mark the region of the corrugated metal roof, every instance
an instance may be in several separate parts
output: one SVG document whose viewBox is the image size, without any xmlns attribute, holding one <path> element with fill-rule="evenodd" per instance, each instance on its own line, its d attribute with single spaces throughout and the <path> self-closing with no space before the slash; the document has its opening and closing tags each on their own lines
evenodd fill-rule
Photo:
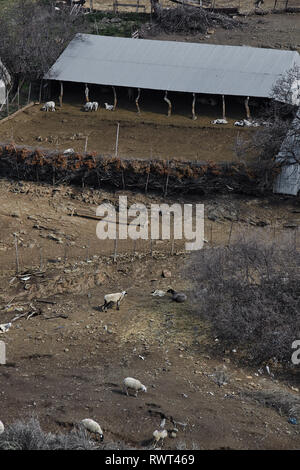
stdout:
<svg viewBox="0 0 300 470">
<path fill-rule="evenodd" d="M 161 90 L 202 93 L 247 96 L 268 97 L 273 85 L 278 78 L 295 64 L 300 65 L 300 57 L 297 52 L 239 46 L 230 46 L 168 41 L 162 41 L 114 37 L 84 34 L 77 34 L 50 70 L 44 77 L 56 80 Z"/>
</svg>

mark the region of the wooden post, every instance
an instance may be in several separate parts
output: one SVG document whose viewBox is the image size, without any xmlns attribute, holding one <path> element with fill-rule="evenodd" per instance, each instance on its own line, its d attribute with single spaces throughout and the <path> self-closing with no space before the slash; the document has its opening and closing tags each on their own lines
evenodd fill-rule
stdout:
<svg viewBox="0 0 300 470">
<path fill-rule="evenodd" d="M 19 268 L 19 263 L 18 246 L 18 242 L 16 234 L 14 234 L 15 241 L 15 245 L 16 259 L 16 273 L 18 274 L 20 269 Z"/>
<path fill-rule="evenodd" d="M 60 82 L 60 88 L 59 103 L 60 107 L 62 107 L 63 95 L 63 82 Z"/>
<path fill-rule="evenodd" d="M 114 105 L 113 110 L 115 110 L 117 105 L 117 98 L 116 91 L 114 86 L 112 86 L 114 97 Z"/>
<path fill-rule="evenodd" d="M 30 101 L 31 91 L 31 86 L 32 86 L 30 81 L 29 85 L 28 94 L 27 103 L 28 105 Z"/>
<path fill-rule="evenodd" d="M 223 119 L 226 120 L 226 112 L 225 99 L 224 95 L 222 95 L 222 99 L 223 115 Z"/>
<path fill-rule="evenodd" d="M 149 181 L 150 173 L 150 164 L 148 168 L 146 183 L 145 188 L 145 193 L 147 194 L 148 185 Z"/>
<path fill-rule="evenodd" d="M 41 81 L 39 91 L 39 103 L 41 103 L 42 95 L 42 79 Z"/>
<path fill-rule="evenodd" d="M 170 117 L 171 116 L 171 112 L 172 108 L 171 102 L 168 98 L 167 95 L 168 97 L 168 91 L 165 91 L 164 101 L 165 100 L 167 102 L 168 106 L 168 112 L 167 117 Z"/>
<path fill-rule="evenodd" d="M 194 93 L 193 92 L 192 108 L 192 119 L 195 120 L 197 119 L 197 117 L 195 113 L 195 106 L 196 94 Z"/>
<path fill-rule="evenodd" d="M 139 0 L 137 0 L 136 9 L 136 13 L 138 13 L 139 9 Z"/>
<path fill-rule="evenodd" d="M 117 127 L 116 141 L 115 150 L 115 157 L 119 156 L 118 155 L 118 150 L 119 134 L 119 126 L 120 126 L 118 122 Z"/>
<path fill-rule="evenodd" d="M 20 92 L 20 88 L 18 84 L 17 93 L 17 107 L 19 111 L 20 105 L 20 98 L 19 96 Z"/>
<path fill-rule="evenodd" d="M 40 270 L 44 269 L 43 268 L 43 258 L 42 253 L 42 249 L 41 246 L 39 250 L 40 252 Z"/>
<path fill-rule="evenodd" d="M 114 253 L 113 260 L 115 264 L 117 260 L 117 259 L 117 235 L 114 241 Z"/>
<path fill-rule="evenodd" d="M 169 176 L 169 161 L 167 161 L 167 175 L 165 189 L 164 193 L 164 197 L 168 196 L 167 195 L 168 186 Z"/>
<path fill-rule="evenodd" d="M 94 10 L 93 9 L 93 0 L 90 0 L 90 11 Z"/>
<path fill-rule="evenodd" d="M 246 114 L 247 120 L 249 120 L 250 122 L 251 118 L 251 115 L 249 105 L 249 95 L 245 100 L 245 104 Z"/>
<path fill-rule="evenodd" d="M 84 153 L 86 156 L 87 150 L 88 140 L 88 136 L 86 136 L 85 143 Z"/>
<path fill-rule="evenodd" d="M 171 245 L 171 256 L 175 255 L 174 254 L 174 233 L 172 238 Z"/>
<path fill-rule="evenodd" d="M 87 84 L 85 84 L 85 96 L 86 102 L 89 102 L 89 90 Z"/>
<path fill-rule="evenodd" d="M 140 114 L 140 109 L 139 105 L 138 101 L 139 103 L 140 93 L 140 88 L 138 88 L 138 94 L 135 101 L 137 109 L 137 113 Z"/>
<path fill-rule="evenodd" d="M 229 235 L 228 240 L 228 247 L 230 244 L 231 238 L 233 227 L 233 220 L 231 223 Z"/>
</svg>

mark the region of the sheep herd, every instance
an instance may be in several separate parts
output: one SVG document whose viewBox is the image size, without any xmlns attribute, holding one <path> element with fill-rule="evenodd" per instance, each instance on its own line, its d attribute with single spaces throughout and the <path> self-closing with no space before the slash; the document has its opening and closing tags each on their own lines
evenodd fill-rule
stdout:
<svg viewBox="0 0 300 470">
<path fill-rule="evenodd" d="M 97 102 L 91 102 L 87 101 L 83 106 L 83 111 L 87 112 L 91 111 L 97 111 L 100 106 L 101 105 Z M 43 105 L 41 109 L 46 112 L 51 111 L 56 111 L 55 105 L 55 101 L 48 101 Z M 115 110 L 114 109 L 114 105 L 111 105 L 107 103 L 104 103 L 105 109 L 111 111 Z"/>
</svg>

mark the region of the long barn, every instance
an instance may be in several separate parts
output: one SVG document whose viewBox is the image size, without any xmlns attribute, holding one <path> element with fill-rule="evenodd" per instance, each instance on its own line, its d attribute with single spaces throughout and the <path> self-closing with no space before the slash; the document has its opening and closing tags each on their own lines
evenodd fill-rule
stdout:
<svg viewBox="0 0 300 470">
<path fill-rule="evenodd" d="M 134 89 L 161 90 L 165 92 L 182 92 L 193 94 L 220 95 L 224 99 L 227 95 L 245 97 L 270 98 L 273 86 L 279 77 L 295 66 L 300 66 L 300 57 L 299 52 L 239 46 L 216 45 L 195 43 L 124 38 L 85 34 L 77 34 L 51 68 L 44 78 L 59 81 L 62 87 L 63 82 L 74 82 L 86 84 L 93 84 Z"/>
</svg>

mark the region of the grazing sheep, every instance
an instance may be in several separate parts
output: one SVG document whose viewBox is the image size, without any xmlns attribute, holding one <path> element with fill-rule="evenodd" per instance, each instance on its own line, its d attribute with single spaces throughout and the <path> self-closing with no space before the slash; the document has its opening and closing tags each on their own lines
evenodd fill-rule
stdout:
<svg viewBox="0 0 300 470">
<path fill-rule="evenodd" d="M 69 148 L 67 149 L 63 152 L 65 156 L 66 155 L 70 155 L 75 153 L 75 150 L 73 148 Z"/>
<path fill-rule="evenodd" d="M 97 102 L 92 102 L 92 111 L 97 111 L 99 106 L 99 103 Z"/>
<path fill-rule="evenodd" d="M 55 102 L 53 101 L 50 101 L 46 102 L 42 108 L 42 110 L 46 111 L 48 112 L 49 110 L 53 111 L 57 110 L 55 108 Z"/>
<path fill-rule="evenodd" d="M 173 300 L 180 303 L 185 302 L 187 299 L 187 295 L 181 292 L 176 292 L 176 291 L 172 289 L 168 289 L 168 291 L 167 292 L 172 294 L 172 300 Z"/>
<path fill-rule="evenodd" d="M 112 111 L 114 108 L 114 106 L 112 105 L 107 104 L 109 103 L 104 103 L 105 105 L 106 110 L 108 110 Z"/>
<path fill-rule="evenodd" d="M 123 384 L 123 390 L 129 397 L 128 390 L 131 390 L 135 392 L 135 396 L 136 398 L 139 391 L 147 392 L 147 388 L 138 380 L 130 377 L 128 377 L 124 379 Z"/>
<path fill-rule="evenodd" d="M 87 111 L 92 111 L 93 109 L 93 104 L 92 102 L 88 102 L 84 104 L 84 111 L 89 112 Z"/>
<path fill-rule="evenodd" d="M 104 303 L 101 307 L 101 310 L 107 311 L 108 308 L 112 307 L 113 304 L 116 304 L 116 307 L 118 311 L 120 308 L 120 304 L 121 302 L 127 294 L 127 291 L 122 291 L 122 292 L 110 294 L 106 294 L 104 297 Z"/>
<path fill-rule="evenodd" d="M 245 127 L 257 127 L 260 125 L 256 122 L 247 120 L 248 119 L 242 119 L 244 120 L 236 121 L 234 122 L 234 126 Z"/>
<path fill-rule="evenodd" d="M 218 118 L 220 119 L 216 119 L 212 121 L 212 124 L 228 124 L 228 121 L 226 119 L 220 118 L 222 119 Z"/>
<path fill-rule="evenodd" d="M 165 419 L 161 420 L 160 429 L 153 432 L 154 444 L 154 449 L 160 440 L 161 440 L 163 445 L 163 440 L 168 436 L 168 432 L 165 428 L 164 430 L 165 423 Z"/>
<path fill-rule="evenodd" d="M 2 421 L 0 419 L 0 433 L 1 435 L 4 431 L 4 425 Z"/>
<path fill-rule="evenodd" d="M 100 436 L 100 440 L 103 441 L 104 438 L 102 430 L 99 424 L 95 421 L 91 419 L 87 418 L 81 421 L 81 424 L 90 432 Z"/>
</svg>

